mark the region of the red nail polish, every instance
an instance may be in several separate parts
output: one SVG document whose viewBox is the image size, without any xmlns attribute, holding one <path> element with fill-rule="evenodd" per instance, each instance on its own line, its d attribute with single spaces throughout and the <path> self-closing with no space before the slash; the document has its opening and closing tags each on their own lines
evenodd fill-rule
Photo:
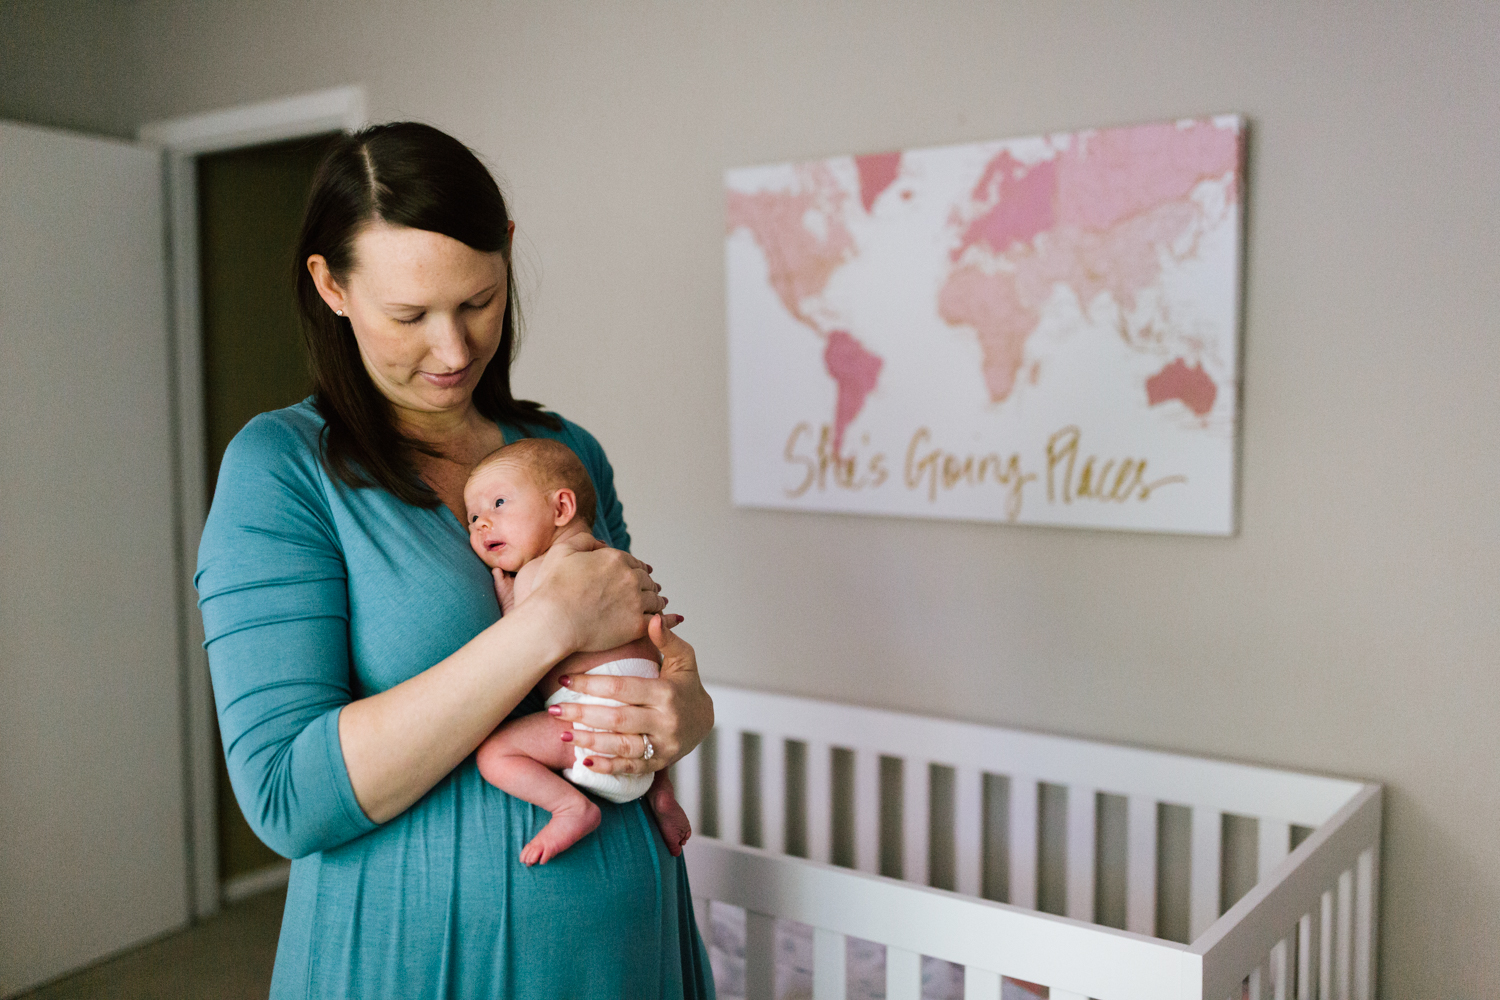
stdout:
<svg viewBox="0 0 1500 1000">
<path fill-rule="evenodd" d="M 584 767 L 592 767 L 594 763 L 593 758 L 586 758 L 582 763 Z"/>
<path fill-rule="evenodd" d="M 570 676 L 564 675 L 558 680 L 561 687 L 570 687 L 572 679 Z"/>
<path fill-rule="evenodd" d="M 547 710 L 549 714 L 555 717 L 561 715 L 561 707 L 555 705 L 549 707 Z"/>
<path fill-rule="evenodd" d="M 572 732 L 565 731 L 561 735 L 561 740 L 564 742 L 570 742 L 573 740 L 573 736 Z"/>
</svg>

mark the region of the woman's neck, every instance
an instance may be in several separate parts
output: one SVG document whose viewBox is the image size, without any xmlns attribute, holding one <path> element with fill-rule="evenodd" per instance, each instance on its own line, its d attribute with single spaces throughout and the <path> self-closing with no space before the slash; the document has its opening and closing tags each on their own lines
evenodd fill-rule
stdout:
<svg viewBox="0 0 1500 1000">
<path fill-rule="evenodd" d="M 466 410 L 454 412 L 397 411 L 397 428 L 405 435 L 438 454 L 433 457 L 442 462 L 453 463 L 467 473 L 479 460 L 505 443 L 503 431 L 470 404 Z M 427 464 L 419 455 L 417 463 L 425 477 L 429 470 L 421 467 Z"/>
<path fill-rule="evenodd" d="M 395 422 L 401 433 L 423 443 L 445 451 L 449 445 L 462 442 L 488 423 L 470 401 L 461 408 L 441 411 L 425 411 L 406 409 L 397 407 L 394 411 Z"/>
<path fill-rule="evenodd" d="M 480 414 L 470 403 L 464 410 L 437 413 L 396 409 L 394 414 L 397 428 L 402 434 L 419 442 L 438 454 L 432 455 L 417 453 L 413 458 L 419 475 L 462 524 L 467 524 L 463 490 L 469 472 L 480 459 L 504 445 L 504 435 L 497 425 Z"/>
</svg>

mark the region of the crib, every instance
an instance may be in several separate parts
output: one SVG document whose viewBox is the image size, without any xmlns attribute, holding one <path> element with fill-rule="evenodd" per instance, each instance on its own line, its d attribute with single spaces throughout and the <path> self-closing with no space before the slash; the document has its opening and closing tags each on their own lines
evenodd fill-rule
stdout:
<svg viewBox="0 0 1500 1000">
<path fill-rule="evenodd" d="M 704 745 L 676 765 L 673 780 L 696 831 L 685 850 L 699 925 L 713 946 L 722 997 L 843 1000 L 856 994 L 901 999 L 1049 997 L 1053 1000 L 1372 1000 L 1375 959 L 1382 786 L 1372 784 L 712 685 L 717 727 Z M 856 958 L 884 950 L 883 982 L 871 984 Z M 726 926 L 743 929 L 730 958 L 722 944 Z M 721 964 L 743 961 L 727 990 Z"/>
</svg>

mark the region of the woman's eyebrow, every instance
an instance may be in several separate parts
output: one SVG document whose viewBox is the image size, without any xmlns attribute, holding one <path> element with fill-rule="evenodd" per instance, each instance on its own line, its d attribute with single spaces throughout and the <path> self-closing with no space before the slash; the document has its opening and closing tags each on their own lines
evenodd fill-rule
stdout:
<svg viewBox="0 0 1500 1000">
<path fill-rule="evenodd" d="M 383 308 L 390 310 L 400 310 L 404 309 L 417 310 L 424 310 L 430 307 L 426 305 L 395 302 L 383 303 Z M 495 291 L 500 284 L 496 282 L 466 297 L 463 301 L 467 302 Z"/>
</svg>

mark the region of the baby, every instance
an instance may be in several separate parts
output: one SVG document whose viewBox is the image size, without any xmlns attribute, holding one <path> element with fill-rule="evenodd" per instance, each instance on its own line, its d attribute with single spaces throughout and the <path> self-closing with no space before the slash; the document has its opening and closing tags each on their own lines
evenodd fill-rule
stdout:
<svg viewBox="0 0 1500 1000">
<path fill-rule="evenodd" d="M 493 573 L 503 611 L 509 611 L 535 588 L 534 564 L 552 545 L 578 534 L 591 534 L 597 500 L 588 473 L 572 450 L 555 440 L 537 438 L 519 440 L 488 455 L 472 470 L 464 492 L 471 546 Z M 585 758 L 611 756 L 570 745 L 572 726 L 543 712 L 508 721 L 496 729 L 479 747 L 476 758 L 480 774 L 495 787 L 550 812 L 552 818 L 522 850 L 521 861 L 528 866 L 549 861 L 598 826 L 602 813 L 574 784 L 616 803 L 628 802 L 650 791 L 648 799 L 671 853 L 677 855 L 690 834 L 690 824 L 663 769 L 652 775 L 614 775 L 590 771 Z M 558 679 L 567 674 L 589 673 L 654 678 L 659 674 L 660 652 L 647 637 L 607 651 L 574 653 L 559 663 L 537 684 L 549 707 L 563 700 L 617 706 L 620 702 L 577 694 L 561 686 Z"/>
</svg>

